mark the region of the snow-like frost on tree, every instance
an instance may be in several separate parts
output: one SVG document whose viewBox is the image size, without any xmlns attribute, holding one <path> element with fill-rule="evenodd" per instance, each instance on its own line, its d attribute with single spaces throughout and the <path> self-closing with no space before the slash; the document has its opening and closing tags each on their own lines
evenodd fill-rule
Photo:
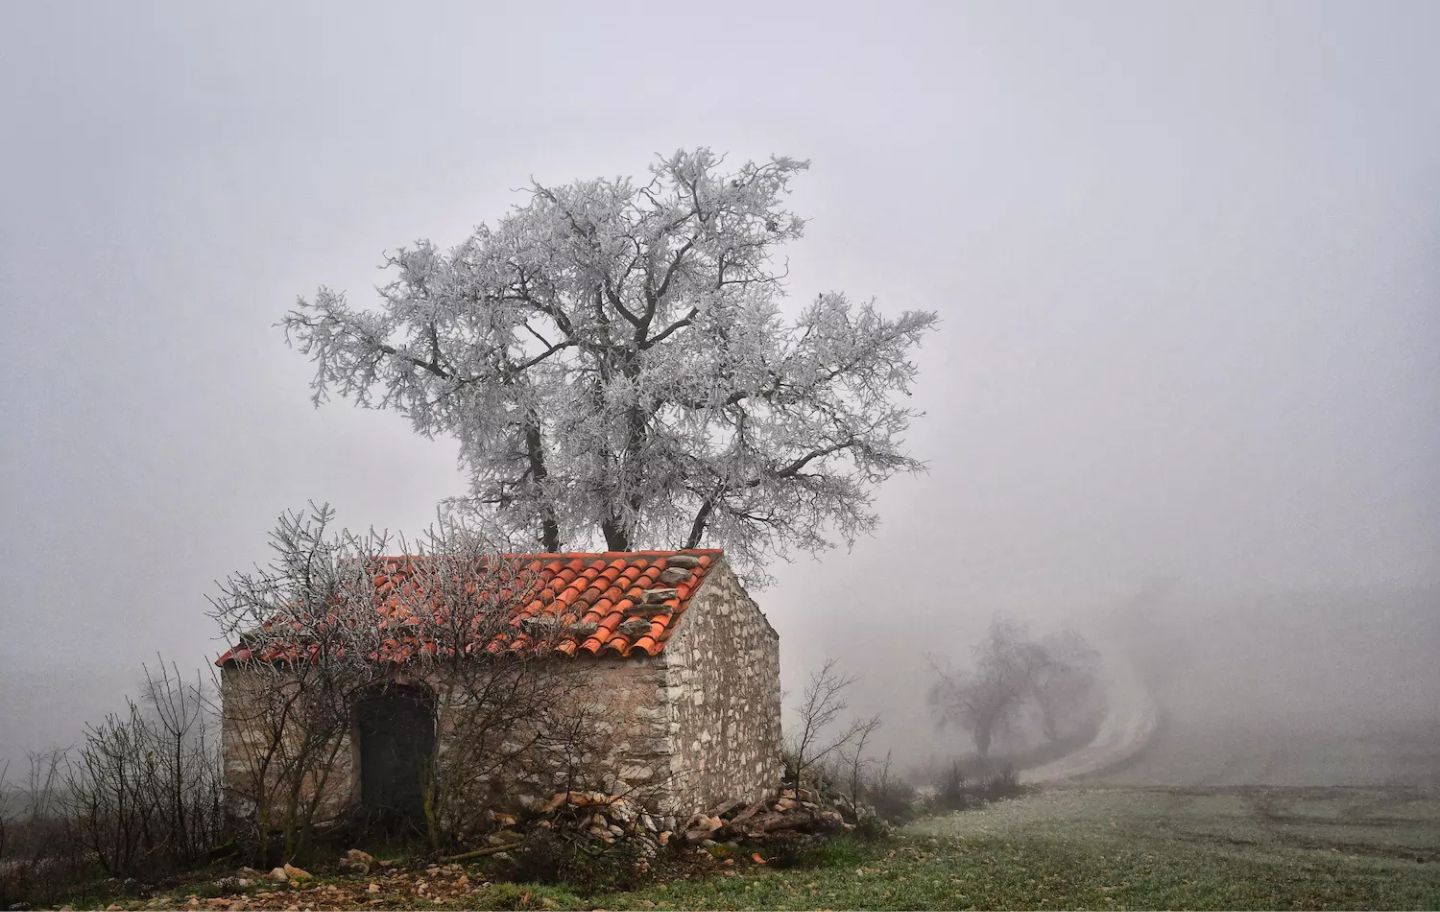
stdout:
<svg viewBox="0 0 1440 912">
<path fill-rule="evenodd" d="M 314 397 L 317 405 L 332 393 L 405 414 L 420 434 L 456 436 L 472 492 L 450 504 L 506 540 L 522 535 L 544 549 L 724 546 L 750 579 L 763 579 L 764 558 L 795 548 L 815 552 L 874 529 L 873 489 L 892 474 L 923 468 L 904 450 L 902 437 L 915 411 L 903 404 L 917 372 L 908 355 L 937 320 L 932 312 L 908 311 L 892 318 L 834 292 L 818 295 L 792 323 L 781 318 L 785 272 L 774 264 L 779 247 L 801 236 L 805 222 L 783 206 L 790 179 L 808 163 L 782 157 L 725 171 L 722 157 L 703 149 L 678 152 L 653 164 L 648 182 L 601 178 L 556 188 L 533 183 L 528 201 L 447 253 L 424 241 L 386 258 L 397 277 L 382 289 L 379 310 L 357 310 L 338 292 L 323 287 L 284 317 L 287 338 L 315 362 Z"/>
</svg>

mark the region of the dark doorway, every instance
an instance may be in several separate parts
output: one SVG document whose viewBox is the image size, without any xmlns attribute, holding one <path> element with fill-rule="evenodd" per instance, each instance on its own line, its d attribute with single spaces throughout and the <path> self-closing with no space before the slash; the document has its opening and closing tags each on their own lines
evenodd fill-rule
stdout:
<svg viewBox="0 0 1440 912">
<path fill-rule="evenodd" d="M 430 784 L 435 752 L 435 731 L 433 705 L 427 694 L 419 688 L 401 685 L 389 685 L 373 692 L 357 704 L 355 715 L 359 743 L 361 808 L 367 824 L 389 833 L 423 832 L 425 828 L 424 799 Z"/>
</svg>

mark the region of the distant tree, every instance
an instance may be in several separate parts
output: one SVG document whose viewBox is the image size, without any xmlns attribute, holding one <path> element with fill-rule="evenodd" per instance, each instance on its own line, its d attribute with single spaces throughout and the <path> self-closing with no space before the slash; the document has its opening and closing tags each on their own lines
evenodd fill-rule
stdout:
<svg viewBox="0 0 1440 912">
<path fill-rule="evenodd" d="M 1037 645 L 1044 660 L 1032 671 L 1030 694 L 1038 710 L 1042 732 L 1048 740 L 1055 741 L 1067 735 L 1067 728 L 1083 717 L 1094 701 L 1099 655 L 1082 636 L 1072 631 L 1064 631 L 1043 638 Z"/>
<path fill-rule="evenodd" d="M 872 490 L 895 472 L 917 472 L 923 465 L 905 452 L 902 437 L 915 411 L 901 404 L 916 374 L 909 355 L 937 320 L 933 312 L 907 311 L 891 319 L 836 292 L 820 294 L 791 322 L 781 316 L 786 270 L 774 264 L 780 246 L 801 236 L 804 221 L 782 205 L 792 176 L 808 164 L 785 157 L 723 170 L 723 159 L 704 148 L 677 152 L 651 166 L 649 180 L 596 179 L 555 187 L 532 183 L 528 201 L 447 253 L 425 241 L 386 258 L 397 274 L 376 310 L 355 310 L 341 292 L 323 288 L 284 317 L 287 338 L 317 365 L 313 388 L 317 405 L 332 393 L 405 414 L 420 434 L 458 438 L 472 493 L 462 503 L 509 538 L 518 533 L 549 551 L 601 542 L 608 550 L 722 544 L 754 576 L 764 555 L 794 547 L 813 552 L 829 547 L 830 529 L 848 541 L 876 526 Z"/>
<path fill-rule="evenodd" d="M 1094 666 L 1098 656 L 1078 634 L 1068 632 L 1037 641 L 1031 638 L 1024 625 L 998 616 L 992 623 L 985 639 L 975 647 L 975 661 L 972 669 L 945 670 L 935 666 L 936 677 L 928 697 L 940 725 L 956 725 L 970 734 L 980 756 L 987 757 L 996 736 L 1008 730 L 1029 703 L 1037 707 L 1045 736 L 1052 740 L 1060 737 L 1063 721 L 1080 709 L 1094 685 Z"/>
</svg>

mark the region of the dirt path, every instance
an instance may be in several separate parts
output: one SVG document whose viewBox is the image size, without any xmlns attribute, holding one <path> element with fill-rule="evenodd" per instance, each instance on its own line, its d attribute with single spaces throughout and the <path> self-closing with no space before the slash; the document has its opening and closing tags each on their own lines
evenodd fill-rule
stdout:
<svg viewBox="0 0 1440 912">
<path fill-rule="evenodd" d="M 1102 643 L 1095 644 L 1105 657 L 1104 682 L 1108 699 L 1106 714 L 1094 739 L 1073 753 L 1040 766 L 1022 771 L 1023 781 L 1034 784 L 1054 784 L 1101 774 L 1129 762 L 1146 749 L 1156 732 L 1161 711 L 1137 669 L 1118 645 Z"/>
</svg>

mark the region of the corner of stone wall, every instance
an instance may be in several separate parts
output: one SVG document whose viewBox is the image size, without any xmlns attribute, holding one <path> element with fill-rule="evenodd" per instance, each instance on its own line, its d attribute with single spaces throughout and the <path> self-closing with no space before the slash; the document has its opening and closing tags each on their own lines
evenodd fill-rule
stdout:
<svg viewBox="0 0 1440 912">
<path fill-rule="evenodd" d="M 686 814 L 707 810 L 719 802 L 735 798 L 755 800 L 777 788 L 780 780 L 778 635 L 723 558 L 710 569 L 661 655 L 666 658 L 663 701 L 670 728 L 673 813 Z"/>
<path fill-rule="evenodd" d="M 655 709 L 654 735 L 666 745 L 663 787 L 658 790 L 655 803 L 657 812 L 667 815 L 677 815 L 685 812 L 683 797 L 687 787 L 685 772 L 680 752 L 677 748 L 682 728 L 679 712 L 680 703 L 685 697 L 686 666 L 683 660 L 678 662 L 669 642 L 655 659 L 658 663 L 657 702 Z"/>
</svg>

